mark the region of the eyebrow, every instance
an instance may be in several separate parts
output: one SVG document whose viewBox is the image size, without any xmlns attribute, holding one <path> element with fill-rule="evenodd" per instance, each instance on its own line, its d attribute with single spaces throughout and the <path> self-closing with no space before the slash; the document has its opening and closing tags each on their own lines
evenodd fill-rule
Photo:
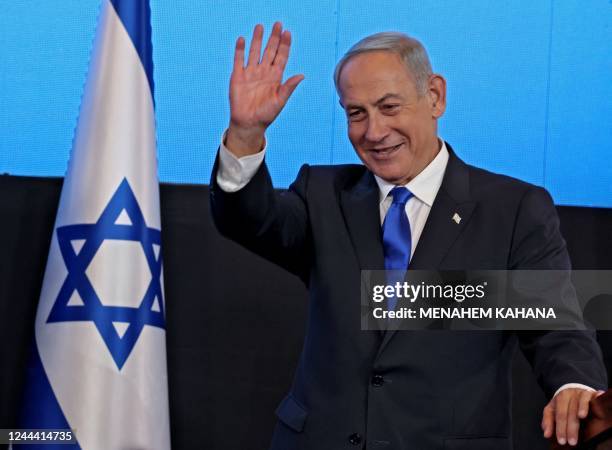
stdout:
<svg viewBox="0 0 612 450">
<path fill-rule="evenodd" d="M 392 93 L 388 93 L 375 102 L 375 105 L 378 105 L 390 99 L 398 99 L 398 100 L 402 98 L 399 94 Z"/>
<path fill-rule="evenodd" d="M 401 95 L 393 93 L 387 93 L 379 99 L 375 101 L 374 105 L 377 106 L 386 101 L 390 99 L 396 99 L 400 100 L 403 98 Z M 360 108 L 361 106 L 349 103 L 345 107 L 344 105 L 342 106 L 346 109 Z"/>
</svg>

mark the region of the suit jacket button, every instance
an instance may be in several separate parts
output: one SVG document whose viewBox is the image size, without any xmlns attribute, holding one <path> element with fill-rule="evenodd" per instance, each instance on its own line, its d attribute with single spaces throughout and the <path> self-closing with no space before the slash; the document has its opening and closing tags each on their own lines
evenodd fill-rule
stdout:
<svg viewBox="0 0 612 450">
<path fill-rule="evenodd" d="M 348 439 L 349 443 L 353 445 L 358 445 L 362 443 L 362 438 L 360 434 L 356 433 L 352 434 L 351 434 Z"/>
<path fill-rule="evenodd" d="M 378 374 L 375 374 L 372 376 L 371 383 L 374 387 L 382 387 L 385 382 L 384 378 L 382 375 Z"/>
</svg>

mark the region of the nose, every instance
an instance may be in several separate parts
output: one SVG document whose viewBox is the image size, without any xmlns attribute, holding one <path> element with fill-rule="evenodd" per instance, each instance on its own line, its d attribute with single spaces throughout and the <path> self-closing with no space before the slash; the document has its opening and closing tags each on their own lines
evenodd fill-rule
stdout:
<svg viewBox="0 0 612 450">
<path fill-rule="evenodd" d="M 364 137 L 367 141 L 372 142 L 380 142 L 384 140 L 389 133 L 389 128 L 385 125 L 384 119 L 373 113 L 368 119 L 367 129 Z"/>
</svg>

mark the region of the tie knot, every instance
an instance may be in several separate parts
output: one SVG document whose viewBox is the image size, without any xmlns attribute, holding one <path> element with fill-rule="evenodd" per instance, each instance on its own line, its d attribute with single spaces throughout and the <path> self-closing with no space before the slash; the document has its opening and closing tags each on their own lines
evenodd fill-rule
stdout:
<svg viewBox="0 0 612 450">
<path fill-rule="evenodd" d="M 414 195 L 406 188 L 402 186 L 395 186 L 390 192 L 390 194 L 393 198 L 393 204 L 398 204 L 405 205 L 410 198 Z"/>
</svg>

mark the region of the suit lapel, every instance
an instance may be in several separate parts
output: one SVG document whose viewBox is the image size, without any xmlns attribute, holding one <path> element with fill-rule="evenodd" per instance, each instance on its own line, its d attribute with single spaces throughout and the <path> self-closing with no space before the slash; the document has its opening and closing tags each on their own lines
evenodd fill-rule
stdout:
<svg viewBox="0 0 612 450">
<path fill-rule="evenodd" d="M 445 193 L 442 193 L 437 196 L 436 201 L 431 211 L 409 267 L 415 270 L 434 270 L 439 269 L 444 258 L 457 238 L 466 226 L 471 216 L 475 206 L 474 202 L 461 203 L 457 203 Z M 461 222 L 457 223 L 454 219 L 455 216 Z"/>
<path fill-rule="evenodd" d="M 469 174 L 467 166 L 456 156 L 448 143 L 446 145 L 449 152 L 449 159 L 443 180 L 412 258 L 409 268 L 415 270 L 435 270 L 439 269 L 443 260 L 458 237 L 467 225 L 476 206 L 476 202 L 472 201 L 469 192 Z M 380 354 L 393 336 L 397 330 L 391 329 L 386 332 L 378 353 Z"/>
<path fill-rule="evenodd" d="M 476 204 L 471 198 L 469 190 L 469 174 L 467 166 L 455 155 L 450 145 L 446 144 L 449 151 L 449 159 L 441 187 L 436 197 L 410 264 L 410 269 L 424 269 L 434 270 L 439 269 L 444 258 L 457 238 L 468 224 Z"/>
<path fill-rule="evenodd" d="M 366 171 L 357 184 L 350 188 L 341 192 L 340 197 L 341 207 L 347 228 L 360 265 L 362 270 L 384 270 L 384 256 L 382 244 L 379 207 L 379 189 L 371 172 Z"/>
<path fill-rule="evenodd" d="M 342 191 L 340 195 L 340 204 L 347 229 L 361 270 L 384 270 L 384 256 L 381 232 L 379 206 L 379 189 L 371 172 L 365 171 L 363 176 L 354 186 Z M 373 280 L 365 280 L 361 277 L 361 284 L 362 296 L 361 313 L 362 321 L 366 320 L 368 329 L 380 329 L 378 321 L 374 320 L 372 313 L 372 303 L 366 301 L 367 292 L 371 292 Z"/>
</svg>

